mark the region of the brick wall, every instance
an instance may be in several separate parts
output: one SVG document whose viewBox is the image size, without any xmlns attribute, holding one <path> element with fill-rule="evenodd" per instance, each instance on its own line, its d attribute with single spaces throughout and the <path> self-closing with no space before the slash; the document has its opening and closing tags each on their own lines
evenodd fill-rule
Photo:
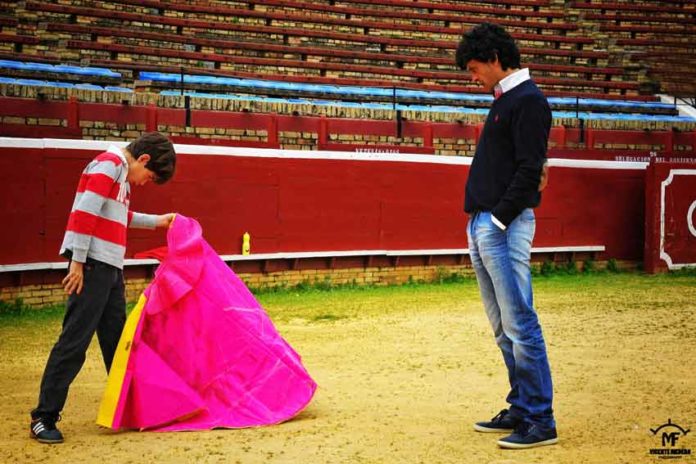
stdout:
<svg viewBox="0 0 696 464">
<path fill-rule="evenodd" d="M 4 287 L 0 288 L 0 301 L 11 303 L 19 299 L 25 304 L 32 307 L 43 307 L 63 304 L 66 300 L 66 295 L 62 286 L 58 283 L 27 285 L 11 287 Z M 139 296 L 149 283 L 149 279 L 128 279 L 126 283 L 126 301 L 131 302 L 136 301 Z"/>
<path fill-rule="evenodd" d="M 343 285 L 347 284 L 366 285 L 390 285 L 411 282 L 433 282 L 455 273 L 463 275 L 474 275 L 471 267 L 467 265 L 460 266 L 417 266 L 356 268 L 340 269 L 318 269 L 296 270 L 262 273 L 239 273 L 239 277 L 252 289 L 260 288 L 291 287 L 304 283 L 309 285 L 320 284 Z M 62 304 L 67 299 L 60 283 L 52 284 L 26 285 L 0 288 L 0 301 L 13 302 L 20 298 L 27 305 L 33 307 L 42 307 Z M 151 279 L 135 278 L 126 280 L 126 300 L 132 302 L 136 300 L 149 283 Z"/>
</svg>

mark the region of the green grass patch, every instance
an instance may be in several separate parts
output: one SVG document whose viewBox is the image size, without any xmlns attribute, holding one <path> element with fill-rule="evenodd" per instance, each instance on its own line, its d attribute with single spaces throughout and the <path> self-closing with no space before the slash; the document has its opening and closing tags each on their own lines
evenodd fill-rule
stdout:
<svg viewBox="0 0 696 464">
<path fill-rule="evenodd" d="M 383 286 L 347 284 L 334 286 L 327 280 L 318 283 L 306 282 L 300 285 L 272 288 L 254 289 L 255 296 L 273 319 L 281 322 L 298 319 L 310 322 L 329 322 L 359 317 L 422 311 L 450 311 L 463 303 L 480 302 L 478 287 L 475 277 L 453 276 L 443 274 L 441 282 L 425 283 L 412 281 L 401 285 Z M 696 287 L 696 269 L 686 269 L 666 274 L 650 275 L 634 272 L 623 272 L 615 273 L 607 271 L 579 272 L 576 267 L 563 266 L 545 274 L 538 271 L 533 281 L 535 297 L 557 294 L 561 297 L 586 294 L 608 294 L 621 295 L 627 292 L 651 292 L 663 288 L 667 291 L 671 290 L 690 289 Z M 19 301 L 9 303 L 0 301 L 0 326 L 62 319 L 64 312 L 64 304 L 41 308 L 31 308 Z M 128 305 L 128 313 L 135 306 L 133 302 Z"/>
<path fill-rule="evenodd" d="M 64 305 L 54 305 L 37 308 L 26 305 L 20 298 L 12 302 L 0 301 L 0 325 L 7 323 L 13 323 L 19 320 L 35 321 L 46 320 L 51 320 L 60 317 L 64 314 Z"/>
<path fill-rule="evenodd" d="M 63 303 L 48 306 L 38 307 L 32 307 L 27 305 L 20 299 L 13 302 L 0 301 L 0 326 L 7 325 L 16 325 L 20 323 L 28 323 L 34 321 L 50 321 L 58 319 L 62 319 L 65 313 L 65 304 Z M 126 305 L 127 314 L 135 307 L 135 302 L 131 302 Z"/>
</svg>

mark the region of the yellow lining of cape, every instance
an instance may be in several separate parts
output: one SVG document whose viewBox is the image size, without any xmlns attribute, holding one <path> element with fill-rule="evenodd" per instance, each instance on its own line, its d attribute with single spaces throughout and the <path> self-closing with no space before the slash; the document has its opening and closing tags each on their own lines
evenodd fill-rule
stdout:
<svg viewBox="0 0 696 464">
<path fill-rule="evenodd" d="M 107 427 L 112 428 L 115 414 L 117 409 L 130 356 L 133 341 L 141 316 L 143 308 L 147 300 L 144 294 L 141 294 L 137 304 L 131 312 L 126 322 L 121 336 L 116 351 L 108 377 L 106 388 L 100 406 L 97 418 L 97 424 Z"/>
</svg>

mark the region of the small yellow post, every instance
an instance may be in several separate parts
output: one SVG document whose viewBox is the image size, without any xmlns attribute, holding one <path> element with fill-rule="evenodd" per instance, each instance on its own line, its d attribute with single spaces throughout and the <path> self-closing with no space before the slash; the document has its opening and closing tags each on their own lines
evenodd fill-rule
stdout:
<svg viewBox="0 0 696 464">
<path fill-rule="evenodd" d="M 249 255 L 251 247 L 250 242 L 250 234 L 246 231 L 243 235 L 242 251 L 242 255 Z"/>
</svg>

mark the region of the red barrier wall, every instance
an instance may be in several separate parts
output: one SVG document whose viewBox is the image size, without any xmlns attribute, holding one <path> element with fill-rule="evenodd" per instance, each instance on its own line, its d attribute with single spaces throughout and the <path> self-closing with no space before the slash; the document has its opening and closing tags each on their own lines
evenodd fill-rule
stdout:
<svg viewBox="0 0 696 464">
<path fill-rule="evenodd" d="M 200 220 L 206 237 L 220 254 L 239 254 L 243 232 L 251 232 L 253 253 L 356 250 L 422 250 L 467 248 L 465 229 L 467 218 L 462 209 L 469 159 L 437 156 L 353 154 L 330 154 L 237 148 L 177 146 L 179 158 L 175 180 L 164 186 L 150 185 L 133 189 L 132 209 L 145 212 L 177 211 Z M 605 245 L 607 257 L 632 260 L 642 259 L 644 236 L 644 170 L 642 164 L 552 160 L 551 181 L 537 214 L 538 222 L 534 247 Z M 30 148 L 44 142 L 36 139 L 0 147 L 0 204 L 5 213 L 4 226 L 0 231 L 0 264 L 61 261 L 57 254 L 78 179 L 85 164 L 109 144 L 105 142 L 71 141 L 46 141 L 52 148 Z M 164 244 L 164 233 L 132 230 L 129 236 L 129 255 Z M 100 148 L 77 149 L 86 145 Z"/>
</svg>

